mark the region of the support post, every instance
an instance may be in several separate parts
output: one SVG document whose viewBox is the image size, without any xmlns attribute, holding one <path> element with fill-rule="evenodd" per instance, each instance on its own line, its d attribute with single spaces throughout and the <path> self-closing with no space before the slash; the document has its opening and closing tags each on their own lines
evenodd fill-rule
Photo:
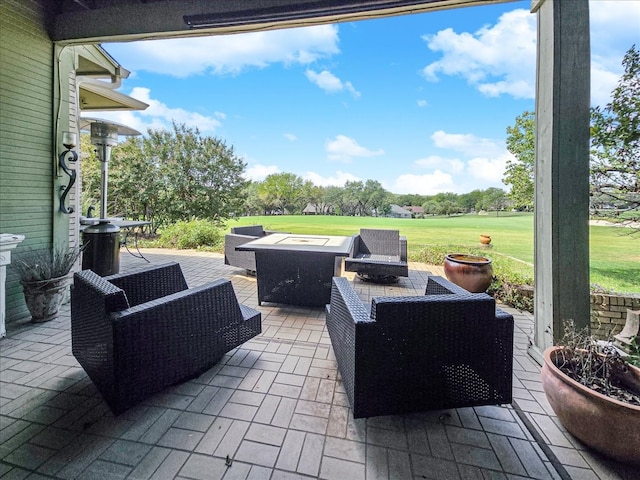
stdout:
<svg viewBox="0 0 640 480">
<path fill-rule="evenodd" d="M 589 235 L 588 216 L 589 194 L 590 52 L 588 0 L 565 1 L 561 0 L 533 0 L 532 9 L 538 17 L 536 119 L 535 186 L 535 251 L 534 258 L 535 280 L 535 322 L 534 343 L 529 352 L 537 361 L 542 362 L 541 352 L 558 341 L 563 335 L 564 320 L 573 320 L 578 328 L 587 327 L 590 322 L 589 281 Z"/>
</svg>

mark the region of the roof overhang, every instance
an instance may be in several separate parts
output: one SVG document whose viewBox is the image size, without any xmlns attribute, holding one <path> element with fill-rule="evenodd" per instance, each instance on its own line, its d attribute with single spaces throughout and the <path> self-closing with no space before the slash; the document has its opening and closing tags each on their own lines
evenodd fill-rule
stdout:
<svg viewBox="0 0 640 480">
<path fill-rule="evenodd" d="M 134 98 L 118 92 L 106 85 L 102 86 L 99 81 L 83 81 L 79 86 L 79 106 L 82 111 L 109 110 L 119 111 L 130 110 L 145 110 L 149 105 Z"/>
<path fill-rule="evenodd" d="M 509 2 L 515 0 L 241 0 L 218 0 L 214 2 L 203 0 L 110 0 L 98 2 L 65 1 L 63 10 L 56 16 L 52 39 L 60 43 L 79 43 L 113 41 L 127 41 L 149 39 L 228 34 L 358 20 L 447 9 L 466 6 L 483 5 Z"/>
</svg>

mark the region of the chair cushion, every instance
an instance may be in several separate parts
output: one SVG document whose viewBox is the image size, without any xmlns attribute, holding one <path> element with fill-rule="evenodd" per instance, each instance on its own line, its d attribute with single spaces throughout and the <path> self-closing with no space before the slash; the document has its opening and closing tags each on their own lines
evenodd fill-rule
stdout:
<svg viewBox="0 0 640 480">
<path fill-rule="evenodd" d="M 399 230 L 369 229 L 360 229 L 360 253 L 372 253 L 382 255 L 400 255 L 400 241 Z"/>
<path fill-rule="evenodd" d="M 357 254 L 354 258 L 350 259 L 351 261 L 356 260 L 362 260 L 371 263 L 387 264 L 390 263 L 400 263 L 401 261 L 399 255 L 391 255 L 369 254 Z"/>
</svg>

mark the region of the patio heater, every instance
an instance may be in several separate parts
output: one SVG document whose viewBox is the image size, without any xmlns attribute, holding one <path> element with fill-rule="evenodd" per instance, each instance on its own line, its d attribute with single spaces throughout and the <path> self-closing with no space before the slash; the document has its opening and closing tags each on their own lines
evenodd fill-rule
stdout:
<svg viewBox="0 0 640 480">
<path fill-rule="evenodd" d="M 110 160 L 112 147 L 117 146 L 119 135 L 141 135 L 135 130 L 117 123 L 96 119 L 82 118 L 80 128 L 85 130 L 90 125 L 91 142 L 96 148 L 96 152 L 101 165 L 100 219 L 89 220 L 89 226 L 83 230 L 83 244 L 85 245 L 82 257 L 82 269 L 90 269 L 102 276 L 114 274 L 119 272 L 120 228 L 113 223 L 114 219 L 108 217 L 107 212 L 108 172 L 108 164 Z"/>
</svg>

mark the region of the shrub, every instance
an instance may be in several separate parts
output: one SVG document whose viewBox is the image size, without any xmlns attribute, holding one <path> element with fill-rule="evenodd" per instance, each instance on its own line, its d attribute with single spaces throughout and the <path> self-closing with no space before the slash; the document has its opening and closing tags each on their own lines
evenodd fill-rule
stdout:
<svg viewBox="0 0 640 480">
<path fill-rule="evenodd" d="M 213 222 L 206 220 L 198 220 L 194 219 L 189 221 L 180 221 L 173 224 L 162 230 L 158 239 L 154 242 L 155 246 L 163 248 L 192 249 L 217 250 L 221 247 L 224 237 L 223 233 Z"/>
</svg>

